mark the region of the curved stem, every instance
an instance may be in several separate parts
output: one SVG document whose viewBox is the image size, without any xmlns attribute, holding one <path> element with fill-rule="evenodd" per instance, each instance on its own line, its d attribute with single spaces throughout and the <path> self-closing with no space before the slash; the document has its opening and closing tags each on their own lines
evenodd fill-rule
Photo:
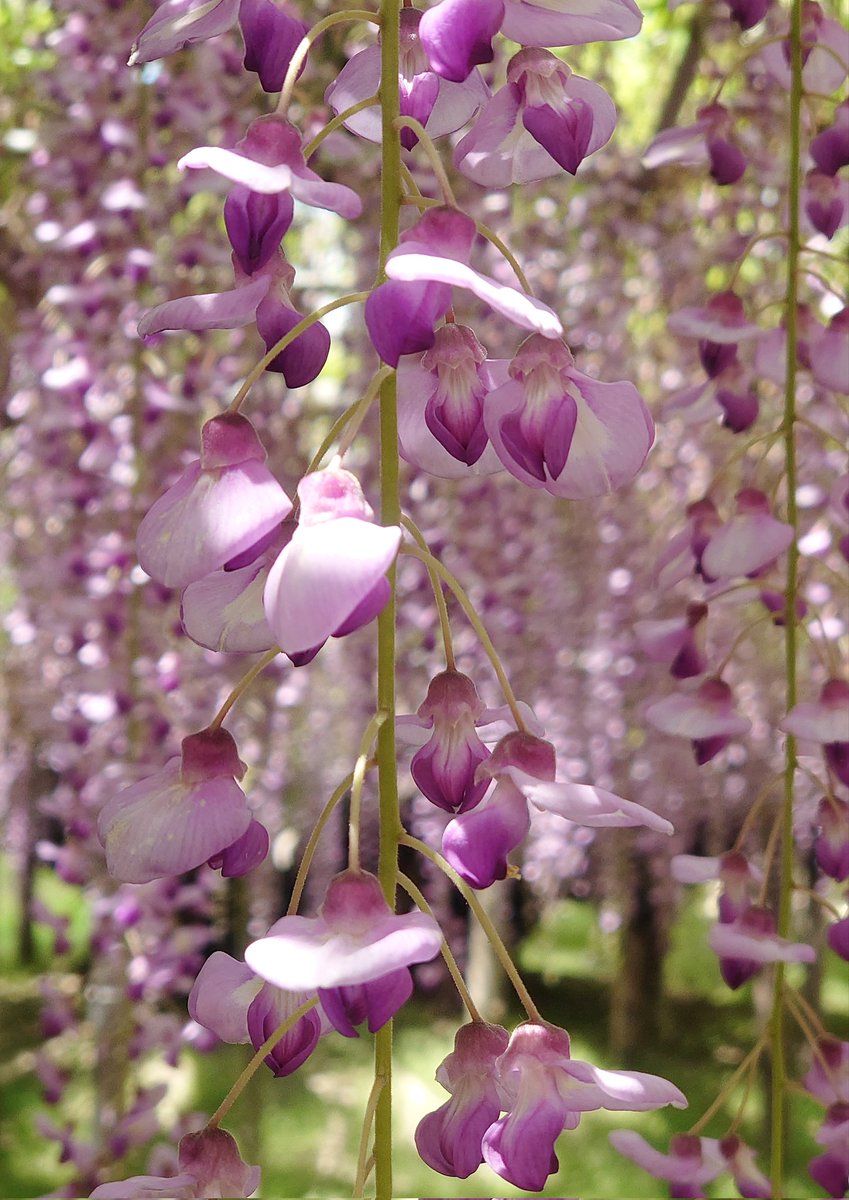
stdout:
<svg viewBox="0 0 849 1200">
<path fill-rule="evenodd" d="M 455 958 L 445 939 L 443 938 L 441 952 L 447 968 L 454 982 L 463 1003 L 473 1021 L 482 1022 L 483 1019 L 474 1003 Z M 400 885 L 411 897 L 419 909 L 428 915 L 433 916 L 432 910 L 426 899 L 418 887 L 406 875 L 399 871 L 397 875 L 397 879 Z"/>
<path fill-rule="evenodd" d="M 492 641 L 474 607 L 456 577 L 435 557 L 412 546 L 402 546 L 401 553 L 416 557 L 446 582 L 456 597 L 474 630 L 492 665 L 518 730 L 526 732 L 526 726 L 513 691 Z"/>
<path fill-rule="evenodd" d="M 296 877 L 286 915 L 296 914 L 314 855 L 321 834 L 330 817 L 337 805 L 343 798 L 351 786 L 353 777 L 351 772 L 334 791 L 324 807 L 309 837 Z"/>
<path fill-rule="evenodd" d="M 399 116 L 394 120 L 394 125 L 397 130 L 407 128 L 416 134 L 428 158 L 435 175 L 444 199 L 444 203 L 456 208 L 457 203 L 447 175 L 439 153 L 432 140 L 422 124 L 414 118 L 407 116 Z"/>
<path fill-rule="evenodd" d="M 358 1200 L 363 1196 L 369 1172 L 369 1164 L 374 1160 L 369 1156 L 368 1147 L 369 1137 L 374 1122 L 375 1112 L 385 1081 L 379 1077 L 375 1076 L 365 1109 L 361 1134 L 354 1187 L 352 1193 L 354 1200 Z"/>
<path fill-rule="evenodd" d="M 206 1128 L 216 1128 L 240 1095 L 251 1078 L 262 1064 L 265 1058 L 285 1034 L 308 1012 L 317 1005 L 319 997 L 315 996 L 305 1002 L 280 1024 L 260 1047 L 232 1086 L 221 1104 L 207 1123 Z"/>
<path fill-rule="evenodd" d="M 766 1046 L 768 1039 L 768 1033 L 766 1029 L 755 1044 L 723 1086 L 717 1096 L 699 1120 L 687 1131 L 693 1135 L 698 1135 L 707 1125 L 714 1115 L 722 1108 L 728 1094 L 742 1074 L 746 1071 L 752 1069 L 753 1064 L 756 1063 Z"/>
<path fill-rule="evenodd" d="M 207 727 L 211 730 L 217 730 L 233 707 L 261 673 L 281 652 L 277 646 L 265 653 L 261 659 L 250 668 L 231 692 Z"/>
<path fill-rule="evenodd" d="M 786 304 L 786 371 L 783 425 L 788 523 L 793 527 L 794 537 L 787 552 L 787 577 L 785 593 L 785 712 L 797 704 L 797 646 L 796 615 L 799 570 L 796 451 L 796 376 L 799 334 L 797 323 L 798 277 L 800 233 L 802 60 L 802 0 L 793 0 L 791 10 L 790 53 L 791 85 L 790 94 L 789 231 L 787 249 Z M 778 962 L 775 969 L 770 1027 L 772 1058 L 771 1087 L 771 1183 L 774 1196 L 783 1196 L 785 1140 L 785 1097 L 786 1069 L 783 996 L 785 964 Z M 780 830 L 781 848 L 777 934 L 787 938 L 790 926 L 792 891 L 794 781 L 797 754 L 795 737 L 788 734 L 785 745 L 784 796 Z"/>
<path fill-rule="evenodd" d="M 381 22 L 380 15 L 370 10 L 352 9 L 332 13 L 318 21 L 308 32 L 297 46 L 288 67 L 278 100 L 276 112 L 282 116 L 286 115 L 294 86 L 301 68 L 312 45 L 326 30 L 338 24 L 364 21 L 380 26 Z"/>
<path fill-rule="evenodd" d="M 733 845 L 732 850 L 736 852 L 740 851 L 751 828 L 759 813 L 766 798 L 770 792 L 783 778 L 783 771 L 774 774 L 760 789 L 748 811 Z"/>
<path fill-rule="evenodd" d="M 447 669 L 455 672 L 456 666 L 447 605 L 438 576 L 430 564 L 426 564 L 428 574 L 439 618 Z M 429 553 L 427 543 L 417 526 L 407 515 L 402 515 L 401 522 L 424 552 Z"/>
<path fill-rule="evenodd" d="M 339 445 L 338 456 L 342 459 L 349 449 L 357 433 L 371 406 L 379 394 L 385 379 L 387 379 L 394 369 L 388 366 L 383 366 L 375 374 L 369 384 L 361 400 L 353 407 L 352 418 Z"/>
<path fill-rule="evenodd" d="M 400 838 L 401 843 L 417 850 L 437 866 L 452 882 L 471 908 L 500 963 L 511 983 L 530 1020 L 542 1024 L 543 1020 L 490 917 L 486 912 L 474 892 L 444 858 L 441 854 L 419 839 L 405 833 Z"/>
<path fill-rule="evenodd" d="M 377 733 L 387 718 L 386 712 L 378 712 L 372 717 L 361 739 L 358 757 L 351 778 L 351 794 L 349 816 L 349 869 L 358 870 L 360 865 L 359 845 L 361 802 L 363 784 L 369 761 L 368 752 Z"/>
<path fill-rule="evenodd" d="M 328 136 L 341 127 L 349 118 L 370 107 L 375 107 L 380 103 L 379 97 L 375 94 L 351 105 L 332 118 L 303 148 L 303 154 L 305 161 L 309 159 Z"/>
<path fill-rule="evenodd" d="M 475 219 L 476 230 L 497 249 L 509 264 L 513 270 L 521 287 L 526 294 L 533 295 L 533 290 L 523 270 L 505 242 L 487 224 Z M 410 181 L 416 189 L 416 195 L 404 197 L 404 204 L 413 206 L 422 209 L 441 206 L 441 202 L 421 195 L 411 177 Z"/>
<path fill-rule="evenodd" d="M 305 317 L 272 346 L 270 350 L 263 356 L 250 372 L 226 411 L 230 413 L 238 412 L 251 387 L 257 381 L 274 358 L 304 332 L 330 312 L 342 307 L 363 301 L 368 298 L 369 291 L 360 291 L 343 296 L 321 307 Z"/>
</svg>

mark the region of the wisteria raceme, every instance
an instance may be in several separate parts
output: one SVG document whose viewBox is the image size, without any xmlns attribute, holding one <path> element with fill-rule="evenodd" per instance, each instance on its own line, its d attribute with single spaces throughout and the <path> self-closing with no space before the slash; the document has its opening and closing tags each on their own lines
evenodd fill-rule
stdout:
<svg viewBox="0 0 849 1200">
<path fill-rule="evenodd" d="M 846 957 L 847 687 L 835 643 L 846 631 L 834 573 L 846 556 L 845 469 L 833 398 L 849 389 L 849 312 L 837 280 L 845 217 L 845 104 L 834 99 L 849 62 L 843 29 L 813 0 L 731 6 L 731 19 L 752 33 L 731 88 L 678 99 L 682 129 L 660 131 L 643 159 L 615 144 L 616 107 L 575 47 L 636 36 L 643 17 L 633 0 L 443 0 L 424 8 L 312 12 L 272 0 L 167 0 L 155 6 L 60 2 L 45 93 L 78 136 L 62 137 L 40 111 L 29 165 L 36 268 L 32 311 L 17 320 L 8 431 L 11 520 L 51 570 L 10 549 L 16 586 L 8 619 L 14 753 L 52 824 L 39 856 L 91 897 L 94 970 L 77 1005 L 46 987 L 39 1077 L 52 1104 L 68 1093 L 66 1033 L 94 1029 L 97 1129 L 41 1121 L 69 1168 L 67 1195 L 252 1195 L 261 1183 L 221 1124 L 261 1063 L 284 1079 L 345 1039 L 375 1035 L 375 1078 L 357 1151 L 354 1192 L 392 1195 L 391 1018 L 419 1020 L 406 1001 L 440 975 L 440 950 L 469 1015 L 437 1077 L 452 1098 L 419 1122 L 414 1142 L 428 1169 L 466 1180 L 482 1165 L 524 1191 L 542 1191 L 559 1166 L 554 1144 L 587 1113 L 686 1106 L 678 1086 L 648 1072 L 611 1070 L 572 1058 L 569 1036 L 539 1013 L 478 893 L 494 884 L 552 897 L 575 875 L 575 895 L 614 898 L 626 953 L 641 909 L 661 944 L 680 882 L 720 881 L 719 918 L 707 938 L 728 987 L 772 975 L 772 1179 L 766 1180 L 723 1099 L 664 1155 L 631 1130 L 613 1134 L 615 1148 L 686 1196 L 725 1173 L 742 1196 L 782 1195 L 787 1025 L 798 1021 L 812 1066 L 802 1085 L 826 1108 L 808 1173 L 831 1196 L 846 1189 L 844 1056 L 795 982 L 821 949 L 791 924 L 802 853 L 828 927 L 821 953 Z M 185 1042 L 205 1052 L 217 1040 L 252 1045 L 255 1056 L 202 1130 L 134 1079 L 156 1052 L 174 1066 Z M 452 927 L 468 904 L 528 1015 L 512 1033 L 481 1018 L 475 971 Z M 720 80 L 739 36 L 724 14 L 692 30 Z M 31 905 L 60 958 L 76 948 L 67 919 L 40 901 Z M 109 1181 L 163 1120 L 171 1122 L 142 1175 Z M 11 807 L 23 860 L 33 852 L 35 824 Z M 71 599 L 50 623 L 38 604 L 59 582 Z M 690 168 L 680 199 L 659 180 L 676 163 Z M 415 743 L 409 773 L 395 762 L 395 739 Z M 32 678 L 42 674 L 57 698 L 44 706 Z M 644 394 L 666 419 L 659 442 Z M 668 540 L 658 556 L 647 548 L 653 526 Z M 244 963 L 216 947 L 248 944 Z M 745 1060 L 753 1080 L 764 1041 Z M 355 25 L 354 50 L 336 26 Z M 328 267 L 350 252 L 355 270 Z M 657 407 L 661 383 L 678 397 Z M 398 883 L 414 908 L 398 911 Z"/>
</svg>

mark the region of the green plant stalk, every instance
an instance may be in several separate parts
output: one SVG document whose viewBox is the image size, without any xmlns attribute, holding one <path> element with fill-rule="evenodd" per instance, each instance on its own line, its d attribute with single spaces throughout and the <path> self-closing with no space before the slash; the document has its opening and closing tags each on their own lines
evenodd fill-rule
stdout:
<svg viewBox="0 0 849 1200">
<path fill-rule="evenodd" d="M 380 832 L 378 874 L 387 902 L 394 911 L 398 862 L 398 843 L 401 831 L 397 783 L 395 735 L 395 626 L 396 618 L 395 567 L 389 572 L 391 599 L 378 618 L 378 657 L 377 708 L 387 716 L 377 735 Z M 386 259 L 398 242 L 402 194 L 400 134 L 395 124 L 399 116 L 400 0 L 381 0 L 381 81 L 379 90 L 382 122 L 381 165 L 381 216 L 379 280 L 383 278 Z M 381 1085 L 375 1109 L 374 1128 L 375 1200 L 393 1200 L 392 1131 L 392 1087 L 393 1021 L 389 1021 L 375 1034 L 375 1081 Z M 399 525 L 401 515 L 399 477 L 396 373 L 383 380 L 380 393 L 380 462 L 381 520 L 383 525 Z"/>
<path fill-rule="evenodd" d="M 797 614 L 798 570 L 796 480 L 797 472 L 795 435 L 796 403 L 798 265 L 800 238 L 802 60 L 802 0 L 793 0 L 791 12 L 790 51 L 791 80 L 789 126 L 789 218 L 785 307 L 786 343 L 786 375 L 782 432 L 784 441 L 787 500 L 787 520 L 794 530 L 794 539 L 788 551 L 785 599 L 785 654 L 786 710 L 790 710 L 797 702 Z M 784 965 L 777 962 L 774 977 L 770 1031 L 772 1061 L 771 1070 L 771 1156 L 770 1171 L 773 1196 L 783 1196 L 785 1126 L 786 1056 L 784 1020 Z M 780 862 L 780 886 L 776 932 L 783 937 L 788 937 L 791 913 L 793 854 L 793 798 L 796 763 L 796 738 L 789 734 L 786 740 Z"/>
</svg>

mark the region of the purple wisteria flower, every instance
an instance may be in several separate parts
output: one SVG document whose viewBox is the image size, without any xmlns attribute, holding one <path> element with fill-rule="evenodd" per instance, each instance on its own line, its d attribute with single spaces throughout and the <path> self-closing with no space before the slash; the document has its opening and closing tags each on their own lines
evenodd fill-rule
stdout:
<svg viewBox="0 0 849 1200">
<path fill-rule="evenodd" d="M 571 352 L 562 341 L 533 334 L 522 343 L 509 366 L 510 380 L 488 396 L 484 411 L 485 426 L 497 454 L 509 472 L 529 486 L 565 499 L 583 499 L 606 494 L 631 482 L 644 463 L 654 439 L 654 424 L 644 402 L 631 382 L 602 383 L 576 370 Z"/>
<path fill-rule="evenodd" d="M 273 0 L 239 0 L 239 23 L 245 44 L 244 68 L 257 73 L 263 90 L 268 93 L 281 91 L 289 65 L 296 49 L 310 28 L 305 22 L 289 14 L 284 4 L 277 3 Z"/>
<path fill-rule="evenodd" d="M 450 322 L 435 330 L 433 346 L 420 357 L 409 355 L 400 359 L 398 365 L 398 404 L 399 450 L 405 460 L 432 474 L 445 478 L 458 478 L 470 474 L 489 474 L 503 469 L 491 445 L 482 419 L 488 395 L 508 380 L 508 360 L 490 360 L 471 328 Z"/>
<path fill-rule="evenodd" d="M 766 963 L 784 962 L 811 963 L 816 960 L 816 952 L 812 946 L 792 942 L 777 935 L 773 913 L 759 906 L 751 905 L 731 922 L 721 921 L 712 927 L 708 941 L 711 948 L 718 956 L 723 977 L 730 988 L 736 989 L 749 979 Z"/>
<path fill-rule="evenodd" d="M 736 494 L 736 515 L 711 533 L 701 555 L 701 570 L 706 579 L 715 580 L 758 575 L 774 564 L 775 560 L 793 543 L 794 533 L 792 526 L 771 516 L 769 500 L 762 491 L 747 487 Z"/>
<path fill-rule="evenodd" d="M 248 966 L 271 984 L 288 991 L 317 991 L 328 1020 L 345 1036 L 355 1036 L 353 1025 L 367 1019 L 372 1032 L 385 1023 L 413 992 L 409 966 L 432 959 L 439 951 L 443 934 L 433 918 L 421 912 L 394 915 L 386 901 L 376 876 L 351 868 L 331 880 L 317 917 L 286 916 L 273 925 L 266 936 L 248 946 L 245 956 Z"/>
<path fill-rule="evenodd" d="M 507 875 L 507 855 L 522 841 L 530 826 L 530 808 L 548 812 L 580 825 L 597 828 L 644 826 L 670 835 L 673 830 L 669 822 L 646 808 L 591 785 L 555 780 L 555 752 L 551 744 L 529 733 L 513 732 L 503 737 L 489 757 L 477 768 L 480 779 L 495 779 L 496 787 L 482 804 L 455 817 L 444 830 L 442 845 L 444 857 L 468 884 L 481 890 Z"/>
<path fill-rule="evenodd" d="M 418 8 L 404 7 L 400 15 L 400 46 L 399 79 L 400 114 L 414 118 L 423 125 L 432 139 L 450 134 L 465 125 L 488 98 L 490 93 L 479 72 L 474 70 L 460 83 L 434 73 L 419 39 L 419 23 L 423 15 Z M 337 114 L 377 92 L 380 82 L 380 45 L 363 49 L 352 57 L 326 91 L 325 100 Z M 376 106 L 364 110 L 346 119 L 345 126 L 359 136 L 378 144 L 382 138 L 380 108 Z M 411 129 L 403 128 L 400 135 L 402 146 L 410 151 L 419 138 Z"/>
<path fill-rule="evenodd" d="M 180 170 L 209 168 L 232 182 L 246 187 L 252 191 L 271 195 L 286 191 L 304 204 L 333 211 L 346 219 L 354 219 L 362 213 L 362 204 L 358 196 L 347 186 L 325 181 L 304 163 L 301 135 L 291 124 L 276 114 L 270 114 L 253 120 L 244 137 L 230 150 L 222 147 L 202 146 L 191 150 L 178 161 L 177 165 Z"/>
<path fill-rule="evenodd" d="M 291 501 L 265 465 L 266 453 L 251 423 L 239 414 L 224 414 L 206 421 L 201 432 L 201 457 L 188 466 L 176 483 L 156 501 L 141 522 L 137 536 L 139 562 L 148 575 L 168 587 L 181 588 L 209 574 L 271 532 L 291 510 Z"/>
<path fill-rule="evenodd" d="M 731 135 L 731 114 L 722 104 L 712 103 L 699 109 L 696 122 L 687 126 L 666 129 L 657 135 L 647 149 L 642 160 L 643 166 L 650 169 L 671 165 L 708 165 L 711 176 L 718 185 L 727 185 L 737 182 L 745 172 L 747 159 Z"/>
<path fill-rule="evenodd" d="M 164 1200 L 202 1200 L 212 1196 L 247 1197 L 253 1195 L 260 1183 L 260 1167 L 247 1165 L 241 1158 L 236 1141 L 230 1134 L 220 1128 L 207 1128 L 197 1133 L 191 1133 L 182 1138 L 178 1148 L 179 1174 L 170 1177 L 138 1176 L 96 1187 L 91 1194 L 91 1200 L 153 1200 L 159 1196 Z"/>
<path fill-rule="evenodd" d="M 835 110 L 832 124 L 814 137 L 810 144 L 810 154 L 819 170 L 826 175 L 834 177 L 842 167 L 849 165 L 849 100 L 844 100 Z"/>
<path fill-rule="evenodd" d="M 651 1146 L 638 1132 L 631 1130 L 614 1130 L 608 1138 L 615 1149 L 657 1179 L 669 1181 L 671 1195 L 679 1200 L 698 1200 L 705 1196 L 704 1187 L 725 1171 L 726 1163 L 717 1140 L 689 1134 L 676 1134 L 671 1138 L 669 1152 L 665 1154 Z"/>
<path fill-rule="evenodd" d="M 813 1158 L 809 1164 L 809 1172 L 814 1181 L 836 1200 L 846 1196 L 849 1185 L 849 1103 L 837 1103 L 828 1108 L 822 1125 L 815 1136 L 816 1142 L 826 1148 L 826 1153 Z"/>
<path fill-rule="evenodd" d="M 507 67 L 507 82 L 484 107 L 473 126 L 456 147 L 454 161 L 461 173 L 486 187 L 506 187 L 513 183 L 526 183 L 553 176 L 564 170 L 574 175 L 583 159 L 608 142 L 616 124 L 616 108 L 601 86 L 572 73 L 571 69 L 554 55 L 544 49 L 525 49 L 514 55 Z"/>
<path fill-rule="evenodd" d="M 806 0 L 802 12 L 802 48 L 803 58 L 802 81 L 805 90 L 829 94 L 840 88 L 849 72 L 849 30 L 840 22 L 827 17 L 820 4 L 813 0 Z M 789 29 L 784 41 L 771 40 L 762 49 L 760 59 L 768 73 L 780 86 L 789 91 L 791 87 L 791 60 Z"/>
<path fill-rule="evenodd" d="M 224 1041 L 231 1044 L 250 1043 L 257 1051 L 272 1033 L 310 997 L 306 992 L 286 991 L 263 982 L 247 965 L 219 950 L 207 959 L 197 977 L 188 998 L 188 1012 L 192 1019 Z M 314 1009 L 304 1014 L 272 1048 L 265 1060 L 275 1077 L 283 1077 L 296 1071 L 313 1051 L 322 1033 L 321 1019 L 318 1011 Z"/>
<path fill-rule="evenodd" d="M 814 843 L 814 852 L 817 864 L 822 872 L 839 882 L 849 879 L 849 802 L 833 796 L 825 796 L 819 803 L 817 816 L 820 832 Z"/>
<path fill-rule="evenodd" d="M 440 207 L 428 210 L 412 227 L 401 235 L 398 246 L 390 253 L 386 265 L 387 281 L 372 291 L 365 305 L 365 318 L 370 338 L 381 357 L 392 366 L 397 366 L 400 356 L 428 350 L 434 343 L 436 322 L 447 313 L 452 301 L 451 287 L 466 289 L 520 327 L 535 330 L 547 338 L 558 337 L 562 332 L 561 322 L 549 307 L 529 296 L 478 272 L 468 265 L 476 231 L 475 222 L 454 208 Z"/>
<path fill-rule="evenodd" d="M 562 1130 L 577 1128 L 583 1113 L 600 1109 L 645 1112 L 669 1105 L 684 1109 L 688 1103 L 678 1088 L 663 1078 L 640 1072 L 605 1070 L 571 1058 L 569 1034 L 553 1025 L 528 1021 L 513 1031 L 507 1049 L 497 1061 L 499 1099 L 506 1115 L 498 1119 L 485 1133 L 482 1143 L 483 1159 L 496 1173 L 518 1188 L 539 1192 L 545 1185 L 546 1178 L 560 1167 L 553 1147 Z"/>
<path fill-rule="evenodd" d="M 487 1131 L 498 1118 L 502 1110 L 498 1088 L 497 1061 L 507 1049 L 510 1035 L 500 1026 L 476 1021 L 459 1027 L 455 1036 L 454 1049 L 437 1068 L 436 1079 L 451 1095 L 451 1099 L 419 1122 L 415 1132 L 415 1143 L 420 1156 L 428 1166 L 444 1175 L 465 1179 L 483 1163 L 482 1141 Z"/>
<path fill-rule="evenodd" d="M 263 602 L 268 622 L 278 645 L 289 655 L 313 650 L 331 636 L 342 637 L 375 619 L 390 597 L 390 587 L 385 575 L 396 556 L 402 535 L 399 526 L 384 527 L 373 524 L 373 514 L 354 475 L 334 464 L 304 477 L 299 484 L 300 514 L 298 526 L 271 566 L 264 586 Z"/>
<path fill-rule="evenodd" d="M 133 45 L 128 66 L 140 65 L 173 53 L 189 45 L 212 38 L 232 27 L 238 16 L 241 0 L 170 0 L 166 0 L 156 10 L 144 27 Z"/>
<path fill-rule="evenodd" d="M 234 740 L 226 729 L 205 730 L 182 739 L 181 755 L 171 759 L 159 772 L 121 791 L 104 805 L 98 816 L 98 836 L 105 849 L 108 869 L 113 878 L 129 883 L 141 883 L 189 871 L 232 850 L 234 860 L 227 859 L 226 865 L 236 867 L 228 873 L 237 875 L 244 862 L 243 848 L 263 850 L 258 859 L 248 856 L 246 870 L 260 862 L 269 848 L 267 836 L 256 838 L 251 830 L 253 822 L 244 793 L 235 781 L 243 777 L 247 767 L 240 761 Z"/>
<path fill-rule="evenodd" d="M 698 676 L 704 673 L 707 665 L 706 650 L 706 630 L 708 606 L 702 603 L 690 603 L 683 615 L 670 619 L 637 621 L 634 626 L 634 634 L 643 652 L 652 660 L 668 665 L 673 678 L 683 679 Z"/>
<path fill-rule="evenodd" d="M 446 670 L 431 680 L 426 698 L 418 710 L 418 717 L 433 729 L 428 741 L 414 756 L 411 763 L 411 773 L 418 788 L 431 802 L 448 812 L 457 813 L 467 811 L 480 803 L 489 785 L 489 779 L 475 781 L 478 765 L 487 759 L 490 753 L 477 734 L 476 725 L 486 711 L 473 682 L 469 677 L 454 670 Z"/>
<path fill-rule="evenodd" d="M 692 742 L 697 764 L 701 766 L 710 761 L 734 738 L 750 732 L 752 721 L 736 713 L 731 688 L 720 678 L 712 677 L 703 681 L 695 691 L 670 695 L 650 705 L 645 712 L 645 719 L 656 728 L 669 735 L 689 738 Z"/>
<path fill-rule="evenodd" d="M 493 58 L 492 39 L 499 30 L 509 39 L 527 47 L 563 46 L 633 37 L 641 28 L 642 14 L 633 0 L 553 0 L 543 5 L 525 0 L 443 0 L 424 14 L 420 29 L 421 38 L 433 71 L 448 79 L 462 82 L 476 65 L 490 62 Z"/>
<path fill-rule="evenodd" d="M 838 230 L 849 224 L 849 179 L 838 176 L 831 176 L 818 170 L 810 170 L 805 177 L 803 187 L 803 200 L 805 213 L 814 229 L 830 240 L 834 237 Z"/>
<path fill-rule="evenodd" d="M 817 701 L 799 703 L 779 722 L 778 727 L 782 731 L 823 746 L 827 764 L 841 782 L 849 788 L 849 685 L 844 680 L 833 678 L 826 681 Z"/>
</svg>

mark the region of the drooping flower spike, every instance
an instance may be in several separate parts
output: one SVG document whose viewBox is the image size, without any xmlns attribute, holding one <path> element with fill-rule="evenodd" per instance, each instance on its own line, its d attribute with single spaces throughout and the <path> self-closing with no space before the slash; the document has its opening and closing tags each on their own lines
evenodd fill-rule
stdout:
<svg viewBox="0 0 849 1200">
<path fill-rule="evenodd" d="M 455 82 L 434 72 L 420 43 L 419 35 L 420 9 L 405 6 L 400 13 L 400 50 L 399 73 L 400 115 L 416 118 L 433 140 L 451 133 L 467 123 L 489 97 L 489 90 L 478 71 L 473 71 L 461 82 Z M 380 45 L 375 45 L 360 51 L 351 58 L 327 89 L 324 99 L 337 114 L 376 93 L 380 82 Z M 376 105 L 346 118 L 345 127 L 366 140 L 379 143 L 382 137 L 380 109 Z M 404 127 L 400 134 L 402 146 L 408 151 L 416 145 L 418 138 L 414 131 Z"/>
<path fill-rule="evenodd" d="M 108 871 L 115 878 L 126 883 L 143 883 L 189 871 L 233 850 L 233 874 L 238 874 L 240 865 L 250 869 L 261 860 L 268 848 L 268 839 L 257 838 L 250 832 L 253 821 L 245 796 L 236 780 L 242 778 L 247 767 L 240 761 L 234 740 L 226 729 L 209 729 L 183 739 L 181 755 L 173 758 L 158 773 L 121 791 L 104 805 L 98 817 L 98 834 L 106 853 Z M 262 850 L 259 859 L 241 852 Z"/>
<path fill-rule="evenodd" d="M 601 86 L 574 74 L 566 64 L 544 49 L 525 49 L 514 56 L 507 67 L 507 82 L 482 109 L 472 128 L 456 146 L 454 161 L 463 174 L 485 187 L 506 187 L 513 183 L 527 183 L 559 174 L 562 169 L 574 175 L 583 159 L 603 146 L 611 136 L 617 119 L 613 103 Z"/>
</svg>

